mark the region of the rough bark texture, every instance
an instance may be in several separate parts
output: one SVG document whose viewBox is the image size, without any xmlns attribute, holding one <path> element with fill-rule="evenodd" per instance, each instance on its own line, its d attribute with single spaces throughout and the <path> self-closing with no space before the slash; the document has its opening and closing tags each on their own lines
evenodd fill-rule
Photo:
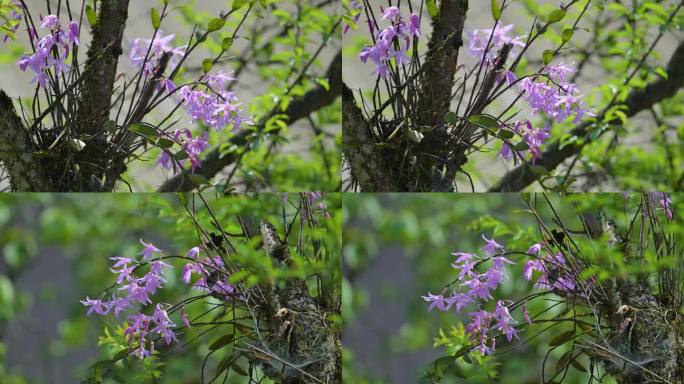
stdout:
<svg viewBox="0 0 684 384">
<path fill-rule="evenodd" d="M 267 357 L 262 354 L 255 354 L 254 358 L 261 366 L 265 374 L 281 384 L 341 383 L 341 330 L 328 323 L 328 317 L 335 309 L 326 308 L 323 302 L 312 297 L 305 281 L 293 277 L 282 287 L 271 288 L 270 308 L 260 312 L 262 319 L 268 326 L 269 336 L 264 347 L 279 358 Z M 272 224 L 263 221 L 257 230 L 254 218 L 250 218 L 247 228 L 251 235 L 261 234 L 263 249 L 277 261 L 282 268 L 287 268 L 290 264 L 288 246 L 280 237 Z"/>
<path fill-rule="evenodd" d="M 597 356 L 607 371 L 621 384 L 662 383 L 667 382 L 675 384 L 684 384 L 684 321 L 678 313 L 678 308 L 671 308 L 652 293 L 651 288 L 647 279 L 638 279 L 636 282 L 627 278 L 611 278 L 601 283 L 607 296 L 605 303 L 599 303 L 599 316 L 607 320 L 609 328 L 605 340 L 596 340 L 597 344 L 609 350 L 597 349 Z M 629 239 L 619 233 L 610 233 L 606 236 L 602 237 L 605 232 L 616 231 L 613 227 L 605 225 L 601 214 L 585 213 L 582 217 L 587 234 L 594 239 L 605 238 L 621 239 L 608 246 L 619 246 L 623 251 L 626 261 L 633 258 Z"/>
<path fill-rule="evenodd" d="M 9 176 L 12 189 L 16 191 L 50 191 L 49 181 L 45 176 L 40 160 L 35 154 L 37 149 L 16 113 L 11 99 L 0 89 L 0 160 Z"/>
<path fill-rule="evenodd" d="M 326 74 L 329 85 L 329 90 L 319 85 L 302 96 L 293 99 L 285 111 L 277 111 L 273 114 L 286 114 L 285 124 L 290 124 L 313 113 L 318 110 L 333 103 L 341 93 L 341 80 L 342 66 L 341 51 L 339 51 L 327 69 Z M 222 156 L 219 148 L 214 148 L 202 160 L 201 166 L 196 169 L 194 173 L 210 179 L 227 167 L 237 161 L 237 156 L 233 154 Z M 158 188 L 158 192 L 173 192 L 190 191 L 198 187 L 189 177 L 190 171 L 184 171 L 167 180 Z M 241 147 L 247 144 L 250 139 L 250 132 L 243 131 L 229 140 L 229 144 Z M 265 116 L 256 126 L 263 127 L 265 123 L 271 116 Z M 277 130 L 272 133 L 277 134 Z"/>
<path fill-rule="evenodd" d="M 77 121 L 79 125 L 80 132 L 92 135 L 102 130 L 103 123 L 109 118 L 110 105 L 119 57 L 122 53 L 122 39 L 128 16 L 128 10 L 129 0 L 110 0 L 99 2 L 101 9 L 100 9 L 98 22 L 92 30 L 93 39 L 88 51 L 88 57 L 83 74 L 83 78 L 80 97 L 78 105 Z"/>
<path fill-rule="evenodd" d="M 427 58 L 424 64 L 425 71 L 421 79 L 421 83 L 416 120 L 418 126 L 431 127 L 420 144 L 416 146 L 416 153 L 430 153 L 429 157 L 418 156 L 415 168 L 420 171 L 408 178 L 412 185 L 407 185 L 407 190 L 441 192 L 450 192 L 454 190 L 453 180 L 457 172 L 467 160 L 462 154 L 464 147 L 446 144 L 450 142 L 443 120 L 444 116 L 449 110 L 459 51 L 463 43 L 462 35 L 468 7 L 468 0 L 445 0 L 440 3 L 439 15 L 433 19 L 432 25 L 433 29 L 428 46 Z"/>
<path fill-rule="evenodd" d="M 77 132 L 94 138 L 87 141 L 85 149 L 77 155 L 83 176 L 66 181 L 64 190 L 79 191 L 112 191 L 114 183 L 110 183 L 107 188 L 103 187 L 104 170 L 108 167 L 108 159 L 104 158 L 111 144 L 99 138 L 103 136 L 96 136 L 104 130 L 104 124 L 109 118 L 111 102 L 119 57 L 122 53 L 122 39 L 128 16 L 128 10 L 129 0 L 113 0 L 100 2 L 100 8 L 98 22 L 93 28 L 92 32 L 93 40 L 89 48 L 84 72 L 76 116 Z"/>
<path fill-rule="evenodd" d="M 353 178 L 359 185 L 362 190 L 368 192 L 379 192 L 402 191 L 402 186 L 397 183 L 399 176 L 394 174 L 392 164 L 386 160 L 380 147 L 372 134 L 370 125 L 355 102 L 353 93 L 347 86 L 343 84 L 342 102 L 343 106 L 342 141 L 343 150 Z M 394 164 L 394 170 L 398 170 L 398 164 Z"/>
<path fill-rule="evenodd" d="M 624 112 L 629 118 L 659 102 L 675 95 L 684 84 L 684 44 L 679 44 L 672 56 L 667 67 L 668 79 L 661 79 L 648 85 L 643 89 L 632 90 L 624 103 L 628 107 Z M 590 139 L 586 137 L 592 125 L 588 123 L 583 123 L 572 130 L 572 135 L 583 139 L 583 143 L 574 142 L 561 148 L 559 142 L 551 143 L 543 153 L 541 158 L 535 164 L 543 167 L 550 172 L 567 159 L 580 153 L 585 144 L 589 143 Z M 500 179 L 497 184 L 490 188 L 489 192 L 511 192 L 520 191 L 538 179 L 539 175 L 531 172 L 527 165 L 520 165 L 509 172 Z"/>
<path fill-rule="evenodd" d="M 444 115 L 449 109 L 459 50 L 463 43 L 462 33 L 468 7 L 468 0 L 445 0 L 440 3 L 439 15 L 433 19 L 432 26 L 433 30 L 428 46 L 427 58 L 424 64 L 426 68 L 422 79 L 419 99 L 420 111 L 426 112 L 421 116 L 423 124 L 430 125 L 441 124 Z"/>
<path fill-rule="evenodd" d="M 421 68 L 422 72 L 418 77 L 417 101 L 407 113 L 412 127 L 399 127 L 400 121 L 368 122 L 355 103 L 352 91 L 343 93 L 343 148 L 350 173 L 363 191 L 373 192 L 392 191 L 430 191 L 441 192 L 454 190 L 453 181 L 456 173 L 467 160 L 462 154 L 463 147 L 448 145 L 449 139 L 442 119 L 449 109 L 459 50 L 463 43 L 462 34 L 468 7 L 468 0 L 445 0 L 440 2 L 439 14 L 432 20 L 433 30 L 429 41 L 426 59 Z M 399 144 L 380 141 L 373 133 L 371 124 L 380 126 L 380 135 L 398 130 L 414 129 L 423 131 L 424 137 L 419 144 L 408 144 L 404 141 Z M 411 154 L 406 148 L 411 145 Z"/>
<path fill-rule="evenodd" d="M 101 191 L 102 187 L 100 182 L 107 160 L 102 155 L 106 153 L 109 144 L 100 136 L 96 136 L 103 128 L 104 122 L 108 119 L 118 59 L 122 52 L 121 41 L 126 24 L 129 0 L 101 1 L 98 22 L 92 30 L 93 37 L 84 71 L 75 90 L 78 95 L 76 110 L 76 116 L 73 121 L 72 132 L 86 143 L 85 148 L 77 153 L 70 152 L 68 148 L 54 151 L 49 158 L 40 158 L 33 153 L 41 150 L 33 136 L 24 128 L 22 122 L 16 115 L 10 99 L 3 92 L 0 108 L 2 119 L 1 125 L 6 125 L 7 129 L 2 130 L 0 141 L 3 162 L 11 178 L 11 186 L 16 191 L 49 191 L 53 192 L 76 191 Z M 48 135 L 48 139 L 57 139 Z M 43 143 L 47 147 L 51 142 Z"/>
</svg>

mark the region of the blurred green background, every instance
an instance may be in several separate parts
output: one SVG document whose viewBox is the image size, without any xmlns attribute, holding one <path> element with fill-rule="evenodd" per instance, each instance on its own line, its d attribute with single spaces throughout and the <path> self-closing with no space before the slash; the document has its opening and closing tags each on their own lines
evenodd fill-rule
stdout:
<svg viewBox="0 0 684 384">
<path fill-rule="evenodd" d="M 461 347 L 433 346 L 441 328 L 445 335 L 442 342 L 464 339 L 462 334 L 450 335 L 452 327 L 465 320 L 468 312 L 475 310 L 472 304 L 458 316 L 453 310 L 446 313 L 427 310 L 428 306 L 420 297 L 428 292 L 438 293 L 457 277 L 457 271 L 449 266 L 454 259 L 451 253 L 457 251 L 478 253 L 483 244 L 481 234 L 494 238 L 509 251 L 525 251 L 540 238 L 536 219 L 528 211 L 523 198 L 530 198 L 549 228 L 554 228 L 553 213 L 540 195 L 500 194 L 363 194 L 344 195 L 343 266 L 343 318 L 345 323 L 344 346 L 345 382 L 362 383 L 416 383 L 434 359 L 453 353 Z M 547 325 L 535 324 L 519 333 L 520 339 L 510 343 L 498 338 L 496 354 L 492 358 L 470 364 L 458 362 L 468 381 L 453 377 L 442 382 L 494 383 L 541 383 L 543 362 L 551 339 L 568 329 L 561 325 L 532 338 Z M 579 210 L 600 208 L 617 222 L 618 228 L 626 228 L 640 198 L 639 194 L 580 194 L 563 197 L 552 196 L 551 200 L 564 223 L 575 230 L 582 228 L 577 214 Z M 494 300 L 482 308 L 489 310 L 497 299 L 519 300 L 535 290 L 532 284 L 522 279 L 522 261 L 511 256 L 517 263 L 509 268 L 508 278 L 493 294 Z M 546 380 L 555 373 L 557 360 L 568 349 L 564 347 L 551 352 L 546 363 Z M 572 367 L 563 383 L 587 383 L 589 376 Z M 639 267 L 621 265 L 607 271 L 612 276 L 627 276 Z M 535 299 L 527 305 L 533 316 L 553 303 Z M 681 218 L 665 226 L 682 237 Z M 511 314 L 521 324 L 525 324 L 518 309 Z M 579 361 L 585 368 L 589 368 L 589 359 L 585 355 Z M 674 203 L 683 200 L 673 195 Z M 599 249 L 597 255 L 609 253 Z"/>
<path fill-rule="evenodd" d="M 103 329 L 107 326 L 116 340 L 115 328 L 120 326 L 125 317 L 86 315 L 86 308 L 78 302 L 86 297 L 96 298 L 117 279 L 110 269 L 113 256 L 135 257 L 140 250 L 139 238 L 153 243 L 170 255 L 184 254 L 198 243 L 196 230 L 184 207 L 195 208 L 197 218 L 204 228 L 210 228 L 210 216 L 195 195 L 155 194 L 33 194 L 11 195 L 3 194 L 0 200 L 0 384 L 38 383 L 77 383 L 91 372 L 89 368 L 94 362 L 112 357 L 113 346 L 106 342 L 104 347 L 98 348 L 98 341 L 105 342 Z M 221 327 L 200 337 L 201 330 L 193 328 L 177 334 L 180 342 L 162 349 L 162 358 L 142 365 L 136 358 L 130 359 L 131 367 L 120 367 L 119 373 L 124 382 L 199 383 L 201 366 L 212 342 L 222 335 Z M 283 218 L 292 220 L 299 195 L 266 194 L 250 196 L 217 197 L 206 194 L 206 198 L 227 232 L 241 232 L 235 216 L 249 214 L 272 221 L 280 232 Z M 341 249 L 341 231 L 340 196 L 333 194 L 320 199 L 332 217 L 323 221 L 311 236 L 320 239 L 328 249 Z M 175 267 L 167 276 L 168 283 L 152 297 L 154 301 L 173 303 L 198 294 L 184 285 L 180 279 L 183 263 L 166 260 Z M 326 269 L 332 282 L 339 273 L 339 257 L 312 266 L 303 267 L 289 273 L 308 275 L 319 272 L 312 269 Z M 224 353 L 215 353 L 207 362 L 207 383 Z M 190 319 L 209 308 L 209 302 L 186 306 Z M 228 383 L 247 383 L 248 379 L 230 372 Z M 160 381 L 150 379 L 155 370 L 163 374 Z M 176 324 L 181 324 L 179 312 L 170 316 Z M 259 259 L 245 250 L 239 257 Z M 195 337 L 199 337 L 182 348 L 176 348 Z M 105 378 L 105 383 L 115 383 L 111 378 Z M 293 236 L 297 236 L 299 230 L 293 230 Z"/>
</svg>

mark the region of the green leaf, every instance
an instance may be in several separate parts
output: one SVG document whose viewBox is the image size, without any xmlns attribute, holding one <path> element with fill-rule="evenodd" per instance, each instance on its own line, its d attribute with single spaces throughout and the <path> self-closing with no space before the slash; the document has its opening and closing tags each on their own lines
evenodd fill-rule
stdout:
<svg viewBox="0 0 684 384">
<path fill-rule="evenodd" d="M 501 129 L 500 131 L 499 129 L 498 136 L 499 138 L 507 140 L 512 138 L 515 134 L 511 131 L 506 129 Z"/>
<path fill-rule="evenodd" d="M 216 377 L 219 375 L 228 368 L 230 367 L 234 360 L 234 356 L 232 354 L 224 357 L 221 361 L 217 366 L 215 375 Z"/>
<path fill-rule="evenodd" d="M 237 10 L 241 8 L 249 2 L 249 0 L 235 0 L 233 1 L 232 10 Z"/>
<path fill-rule="evenodd" d="M 662 67 L 658 67 L 656 68 L 655 69 L 655 73 L 659 75 L 661 77 L 666 80 L 668 79 L 668 74 Z"/>
<path fill-rule="evenodd" d="M 117 123 L 111 120 L 107 120 L 103 125 L 103 127 L 107 132 L 111 133 L 115 133 L 118 128 Z"/>
<path fill-rule="evenodd" d="M 162 137 L 160 138 L 159 138 L 157 142 L 157 146 L 161 148 L 170 148 L 176 143 L 172 140 L 167 138 Z"/>
<path fill-rule="evenodd" d="M 157 128 L 149 123 L 135 123 L 127 127 L 128 130 L 137 134 L 151 138 L 157 138 Z"/>
<path fill-rule="evenodd" d="M 324 78 L 319 78 L 315 80 L 319 85 L 327 91 L 329 91 L 330 87 L 328 79 Z M 283 109 L 285 109 L 284 107 Z"/>
<path fill-rule="evenodd" d="M 459 119 L 458 115 L 454 112 L 447 112 L 444 116 L 444 118 L 443 118 L 446 123 L 451 125 L 455 125 L 458 123 Z"/>
<path fill-rule="evenodd" d="M 572 29 L 565 29 L 562 33 L 562 39 L 563 43 L 570 41 L 574 33 L 574 30 Z"/>
<path fill-rule="evenodd" d="M 229 37 L 227 37 L 222 40 L 222 49 L 223 51 L 227 51 L 231 47 L 233 43 L 233 39 Z"/>
<path fill-rule="evenodd" d="M 151 20 L 153 28 L 158 29 L 160 28 L 161 22 L 161 18 L 159 13 L 157 9 L 152 7 L 151 12 Z"/>
<path fill-rule="evenodd" d="M 498 129 L 499 127 L 498 121 L 492 116 L 479 114 L 480 115 L 474 115 L 468 116 L 467 120 L 472 123 L 482 127 L 494 129 Z"/>
<path fill-rule="evenodd" d="M 545 50 L 542 55 L 543 61 L 544 64 L 548 64 L 553 60 L 554 56 L 554 51 L 552 50 Z"/>
<path fill-rule="evenodd" d="M 571 350 L 565 352 L 559 359 L 556 365 L 556 373 L 560 372 L 568 366 L 570 359 L 572 356 L 573 351 Z"/>
<path fill-rule="evenodd" d="M 588 372 L 586 368 L 581 363 L 577 361 L 577 355 L 575 358 L 571 360 L 570 364 L 576 369 L 582 372 Z"/>
<path fill-rule="evenodd" d="M 213 59 L 209 58 L 207 58 L 202 61 L 202 68 L 204 72 L 204 73 L 208 73 L 212 68 L 214 64 Z"/>
<path fill-rule="evenodd" d="M 245 369 L 236 363 L 233 363 L 231 366 L 232 369 L 238 374 L 245 377 L 249 376 Z"/>
<path fill-rule="evenodd" d="M 498 1 L 499 0 L 491 0 L 491 8 L 492 16 L 495 21 L 498 21 L 501 17 L 501 7 Z"/>
<path fill-rule="evenodd" d="M 560 9 L 551 12 L 547 17 L 547 22 L 551 24 L 559 22 L 564 19 L 567 13 L 567 11 Z"/>
<path fill-rule="evenodd" d="M 214 18 L 216 19 L 211 20 L 208 25 L 208 32 L 212 32 L 217 31 L 224 27 L 225 23 L 226 25 L 226 20 L 222 18 Z"/>
<path fill-rule="evenodd" d="M 434 361 L 433 364 L 435 372 L 438 376 L 442 377 L 446 374 L 450 374 L 457 377 L 462 378 L 467 378 L 463 371 L 461 367 L 456 364 L 456 359 L 452 356 L 445 356 Z"/>
<path fill-rule="evenodd" d="M 120 350 L 117 354 L 116 353 L 112 359 L 112 361 L 116 362 L 120 360 L 129 355 L 130 352 L 129 351 L 127 348 Z"/>
<path fill-rule="evenodd" d="M 173 157 L 177 160 L 179 161 L 187 159 L 190 156 L 184 150 L 180 150 L 174 154 Z"/>
<path fill-rule="evenodd" d="M 211 351 L 219 349 L 228 344 L 232 343 L 234 339 L 234 334 L 227 334 L 212 343 L 209 347 Z"/>
<path fill-rule="evenodd" d="M 86 11 L 86 17 L 91 27 L 93 27 L 97 24 L 98 20 L 98 17 L 92 6 L 88 5 L 86 7 L 85 13 Z"/>
<path fill-rule="evenodd" d="M 529 149 L 529 145 L 525 141 L 521 141 L 515 145 L 515 149 L 518 151 L 524 151 Z"/>
<path fill-rule="evenodd" d="M 436 5 L 436 0 L 426 0 L 426 7 L 428 12 L 432 19 L 438 16 L 439 12 L 439 11 Z"/>
<path fill-rule="evenodd" d="M 570 330 L 562 333 L 553 338 L 549 343 L 550 346 L 557 346 L 562 344 L 570 340 L 575 337 L 575 332 L 574 330 Z"/>
</svg>

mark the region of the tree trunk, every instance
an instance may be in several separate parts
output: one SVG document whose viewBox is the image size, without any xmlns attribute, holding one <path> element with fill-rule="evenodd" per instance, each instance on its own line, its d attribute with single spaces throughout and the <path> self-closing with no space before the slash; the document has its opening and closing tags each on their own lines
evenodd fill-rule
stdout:
<svg viewBox="0 0 684 384">
<path fill-rule="evenodd" d="M 607 319 L 608 330 L 605 340 L 596 340 L 596 344 L 602 346 L 596 350 L 596 355 L 606 370 L 610 374 L 621 384 L 662 383 L 684 384 L 684 318 L 679 312 L 679 308 L 674 308 L 653 293 L 646 275 L 634 277 L 609 279 L 601 282 L 606 294 L 605 303 L 599 303 L 599 318 Z M 633 260 L 636 256 L 632 254 L 632 247 L 627 238 L 618 232 L 614 225 L 607 225 L 601 214 L 589 214 L 585 213 L 581 215 L 587 233 L 594 239 L 607 238 L 617 240 L 611 245 L 622 247 L 625 260 Z"/>
<path fill-rule="evenodd" d="M 334 303 L 327 303 L 322 299 L 312 297 L 305 281 L 293 277 L 285 283 L 284 287 L 260 287 L 269 297 L 270 303 L 263 303 L 263 308 L 259 312 L 260 321 L 268 325 L 268 335 L 264 346 L 267 353 L 254 354 L 252 360 L 260 365 L 265 374 L 277 382 L 286 384 L 341 383 L 342 368 L 341 363 L 342 331 L 330 321 L 330 315 L 339 315 L 339 310 L 328 307 Z M 269 222 L 262 222 L 257 229 L 257 219 L 248 217 L 244 222 L 249 236 L 261 234 L 263 247 L 271 257 L 278 261 L 279 266 L 286 268 L 291 264 L 287 244 L 281 240 L 274 227 Z M 336 282 L 325 282 L 325 284 L 336 284 Z"/>
</svg>

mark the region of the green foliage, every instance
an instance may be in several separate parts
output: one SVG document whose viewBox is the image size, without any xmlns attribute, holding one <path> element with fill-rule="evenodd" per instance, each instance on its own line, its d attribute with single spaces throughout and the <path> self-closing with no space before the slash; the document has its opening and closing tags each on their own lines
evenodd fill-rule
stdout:
<svg viewBox="0 0 684 384">
<path fill-rule="evenodd" d="M 565 227 L 574 231 L 582 229 L 579 213 L 600 211 L 614 220 L 621 233 L 628 234 L 634 249 L 639 238 L 639 223 L 630 227 L 643 197 L 637 194 L 576 194 L 565 196 L 549 196 L 554 212 L 541 194 L 419 195 L 392 194 L 386 195 L 366 195 L 344 197 L 344 264 L 348 272 L 343 286 L 344 322 L 350 334 L 365 327 L 356 320 L 369 312 L 382 317 L 372 307 L 382 300 L 384 308 L 393 307 L 393 316 L 405 317 L 407 322 L 382 345 L 390 346 L 365 359 L 371 362 L 398 359 L 405 353 L 415 353 L 415 357 L 430 355 L 432 347 L 438 348 L 441 358 L 414 365 L 415 381 L 422 377 L 425 383 L 436 381 L 459 383 L 461 374 L 468 378 L 467 382 L 500 383 L 540 382 L 545 352 L 549 352 L 544 372 L 547 381 L 557 372 L 568 373 L 562 383 L 586 383 L 590 358 L 572 345 L 576 336 L 594 332 L 595 319 L 590 311 L 554 305 L 555 300 L 530 300 L 526 304 L 531 314 L 544 313 L 543 319 L 576 317 L 576 329 L 571 322 L 542 322 L 529 325 L 518 316 L 521 341 L 508 345 L 505 341 L 497 342 L 497 355 L 483 357 L 475 350 L 465 355 L 463 347 L 470 345 L 463 333 L 463 322 L 467 321 L 468 308 L 458 316 L 453 312 L 427 311 L 427 305 L 419 298 L 428 292 L 437 293 L 455 278 L 455 271 L 447 266 L 453 259 L 450 254 L 457 251 L 474 252 L 482 246 L 481 233 L 506 245 L 507 252 L 524 251 L 541 237 L 535 214 L 525 203 L 530 204 L 548 228 L 557 228 L 556 213 Z M 573 235 L 583 260 L 589 264 L 581 278 L 596 278 L 600 281 L 615 278 L 634 279 L 649 273 L 654 293 L 659 293 L 655 273 L 668 268 L 681 268 L 681 246 L 671 253 L 656 252 L 651 243 L 643 249 L 644 259 L 627 261 L 620 247 L 606 247 L 607 238 L 591 240 L 581 235 Z M 523 257 L 511 255 L 511 260 L 518 262 L 509 271 L 508 278 L 495 294 L 495 298 L 517 300 L 537 291 L 522 276 Z M 387 295 L 368 290 L 367 272 L 377 269 L 377 263 L 387 266 L 387 256 L 397 265 L 409 263 L 408 271 L 398 268 L 390 280 L 401 280 L 401 286 L 389 285 Z M 684 227 L 679 216 L 670 224 L 660 209 L 657 213 L 675 245 L 684 243 Z M 347 351 L 348 360 L 345 364 L 359 376 L 373 377 L 364 362 L 353 360 L 353 351 Z M 672 194 L 673 210 L 680 213 L 684 206 L 681 194 Z M 400 297 L 391 293 L 405 286 L 412 287 Z M 421 336 L 427 332 L 435 338 L 433 346 Z M 492 311 L 491 301 L 483 309 Z M 404 346 L 395 350 L 394 345 Z"/>
<path fill-rule="evenodd" d="M 18 19 L 12 17 L 12 15 L 17 13 L 21 14 L 21 9 L 17 6 L 10 0 L 0 0 L 0 42 L 5 39 L 5 35 L 8 39 L 15 40 L 15 30 L 21 21 L 21 19 L 17 20 Z"/>
<path fill-rule="evenodd" d="M 336 9 L 321 8 L 315 2 L 235 0 L 231 2 L 231 15 L 224 18 L 196 10 L 196 0 L 180 5 L 180 20 L 187 25 L 205 25 L 208 32 L 212 32 L 202 44 L 212 55 L 201 62 L 201 72 L 215 71 L 225 66 L 226 70 L 257 77 L 248 81 L 259 86 L 257 94 L 252 100 L 243 100 L 256 123 L 265 119 L 264 127 L 242 127 L 253 132 L 249 144 L 241 149 L 223 144 L 231 135 L 210 135 L 210 143 L 221 147 L 222 156 L 237 155 L 237 169 L 233 175 L 235 180 L 216 180 L 212 183 L 222 191 L 232 190 L 238 184 L 281 191 L 322 190 L 339 191 L 340 179 L 341 150 L 336 135 L 341 122 L 341 102 L 336 102 L 312 115 L 312 120 L 302 119 L 295 125 L 285 123 L 285 117 L 280 111 L 286 110 L 292 100 L 319 86 L 327 87 L 327 80 L 323 75 L 335 51 L 325 47 L 320 55 L 316 57 L 318 45 L 327 46 L 340 39 L 340 29 L 332 29 L 341 16 Z M 242 85 L 239 79 L 234 88 L 238 93 Z M 241 24 L 241 34 L 232 33 Z M 313 122 L 313 135 L 309 134 Z"/>
<path fill-rule="evenodd" d="M 214 351 L 207 360 L 206 374 L 212 376 L 222 369 L 229 371 L 228 383 L 246 383 L 247 379 L 241 375 L 249 364 L 243 355 L 235 356 L 228 340 L 241 338 L 253 331 L 250 314 L 244 311 L 216 313 L 216 319 L 224 321 L 240 320 L 234 327 L 224 326 L 210 330 L 206 327 L 194 327 L 178 331 L 181 342 L 193 341 L 181 349 L 179 343 L 165 349 L 161 343 L 151 359 L 141 360 L 128 354 L 128 343 L 123 334 L 125 316 L 85 317 L 85 309 L 78 301 L 88 295 L 92 298 L 109 288 L 114 281 L 109 257 L 136 255 L 140 250 L 139 238 L 151 239 L 169 255 L 183 255 L 197 243 L 196 223 L 211 231 L 213 218 L 196 195 L 151 194 L 147 195 L 83 195 L 0 195 L 0 247 L 3 259 L 0 265 L 11 264 L 8 274 L 0 276 L 0 332 L 32 303 L 60 300 L 68 315 L 58 323 L 43 325 L 48 329 L 54 329 L 57 336 L 44 341 L 50 350 L 36 359 L 50 359 L 69 353 L 75 348 L 91 348 L 98 344 L 100 349 L 75 369 L 74 378 L 88 377 L 87 383 L 151 382 L 158 378 L 165 383 L 180 384 L 199 379 L 199 371 L 206 353 Z M 288 241 L 293 265 L 289 269 L 278 268 L 254 240 L 248 243 L 237 238 L 235 261 L 244 265 L 243 271 L 233 278 L 249 285 L 265 281 L 277 286 L 294 277 L 309 279 L 311 296 L 340 301 L 341 201 L 339 195 L 326 195 L 320 201 L 332 215 L 327 220 L 321 212 L 314 213 L 318 226 L 292 226 Z M 222 196 L 205 194 L 213 213 L 228 233 L 241 233 L 237 215 L 250 215 L 270 220 L 281 234 L 297 212 L 300 195 L 269 194 L 249 196 Z M 47 247 L 60 250 L 70 264 L 75 292 L 55 294 L 55 287 L 42 282 L 37 283 L 43 294 L 33 297 L 17 288 L 16 280 L 41 257 Z M 169 259 L 174 268 L 168 274 L 166 287 L 155 295 L 155 300 L 175 303 L 195 295 L 180 279 L 184 261 Z M 222 302 L 213 298 L 208 301 L 185 305 L 188 317 L 192 321 Z M 21 383 L 18 375 L 8 374 L 0 352 L 0 376 L 12 383 Z M 331 326 L 340 327 L 340 320 L 332 317 L 328 320 Z M 319 276 L 326 284 L 316 284 L 312 276 Z M 194 220 L 188 216 L 186 208 L 195 212 Z M 177 313 L 172 315 L 176 324 L 181 324 Z M 17 221 L 28 216 L 29 222 Z M 97 343 L 92 337 L 101 334 Z M 301 237 L 302 247 L 296 248 Z"/>
</svg>

